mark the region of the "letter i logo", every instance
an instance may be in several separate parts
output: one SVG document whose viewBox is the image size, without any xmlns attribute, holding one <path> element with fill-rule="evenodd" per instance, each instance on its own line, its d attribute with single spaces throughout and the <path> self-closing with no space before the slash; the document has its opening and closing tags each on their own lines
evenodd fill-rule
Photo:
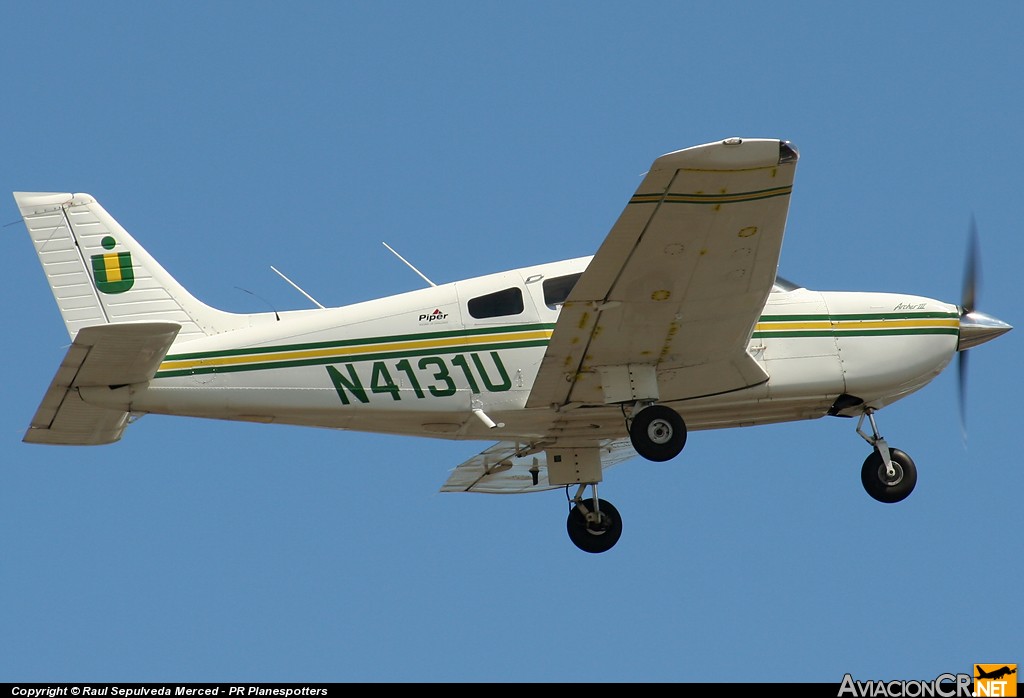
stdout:
<svg viewBox="0 0 1024 698">
<path fill-rule="evenodd" d="M 112 252 L 103 254 L 95 255 L 91 257 L 94 276 L 97 288 L 103 293 L 116 294 L 128 291 L 135 284 L 130 251 L 117 253 Z M 105 236 L 101 242 L 103 249 L 112 250 L 116 244 L 116 240 L 110 236 Z"/>
</svg>

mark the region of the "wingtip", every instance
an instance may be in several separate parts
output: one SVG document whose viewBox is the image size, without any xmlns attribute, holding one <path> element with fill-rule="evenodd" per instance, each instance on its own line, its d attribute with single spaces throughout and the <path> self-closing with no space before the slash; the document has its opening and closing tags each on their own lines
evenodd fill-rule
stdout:
<svg viewBox="0 0 1024 698">
<path fill-rule="evenodd" d="M 11 193 L 23 215 L 35 212 L 40 212 L 67 205 L 72 205 L 93 203 L 95 199 L 91 195 L 83 193 L 57 192 L 36 192 L 16 191 Z"/>
<path fill-rule="evenodd" d="M 799 152 L 797 148 L 792 142 L 783 140 L 779 144 L 779 164 L 796 163 L 799 158 Z"/>
<path fill-rule="evenodd" d="M 790 142 L 774 138 L 751 138 L 732 137 L 667 153 L 656 160 L 650 171 L 683 167 L 687 168 L 725 170 L 761 168 L 795 163 L 798 158 L 797 148 Z"/>
</svg>

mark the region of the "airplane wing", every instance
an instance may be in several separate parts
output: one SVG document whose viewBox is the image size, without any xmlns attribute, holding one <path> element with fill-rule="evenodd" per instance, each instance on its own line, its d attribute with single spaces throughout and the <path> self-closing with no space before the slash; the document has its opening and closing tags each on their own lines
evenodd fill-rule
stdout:
<svg viewBox="0 0 1024 698">
<path fill-rule="evenodd" d="M 152 378 L 182 326 L 169 322 L 150 322 L 91 326 L 83 328 L 77 333 L 31 422 L 23 441 L 30 443 L 73 445 L 95 445 L 111 443 L 120 439 L 128 422 L 128 410 L 110 409 L 90 405 L 81 399 L 80 389 L 123 389 L 133 384 L 144 383 Z"/>
<path fill-rule="evenodd" d="M 547 480 L 546 452 L 542 451 L 519 456 L 523 443 L 499 442 L 453 469 L 441 492 L 475 492 L 497 494 L 512 494 L 554 489 L 561 486 L 550 485 Z M 628 438 L 606 442 L 601 445 L 600 454 L 602 470 L 637 456 Z M 537 485 L 533 484 L 533 469 L 537 470 Z"/>
<path fill-rule="evenodd" d="M 735 138 L 669 153 L 656 160 L 564 304 L 526 407 L 559 407 L 569 404 L 600 404 L 628 401 L 629 397 L 608 394 L 609 376 L 627 387 L 635 367 L 654 367 L 657 397 L 662 402 L 733 391 L 767 381 L 767 375 L 746 348 L 776 276 L 798 153 L 788 142 L 771 139 L 741 139 Z"/>
</svg>

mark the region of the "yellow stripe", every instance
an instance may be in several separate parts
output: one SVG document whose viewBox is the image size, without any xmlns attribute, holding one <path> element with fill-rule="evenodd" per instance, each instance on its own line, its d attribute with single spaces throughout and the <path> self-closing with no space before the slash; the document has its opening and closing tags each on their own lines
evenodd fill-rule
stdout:
<svg viewBox="0 0 1024 698">
<path fill-rule="evenodd" d="M 122 280 L 122 278 L 119 257 L 117 253 L 103 255 L 103 258 L 107 282 L 117 282 Z"/>
<path fill-rule="evenodd" d="M 872 321 L 844 321 L 835 323 L 837 327 L 863 329 L 884 329 L 907 328 L 938 327 L 950 327 L 955 328 L 959 326 L 959 320 L 954 318 L 952 319 L 935 319 Z"/>
<path fill-rule="evenodd" d="M 246 355 L 165 361 L 160 366 L 159 371 L 178 370 L 194 367 L 227 366 L 243 364 L 299 360 L 317 358 L 357 356 L 361 354 L 405 350 L 429 349 L 499 342 L 550 338 L 552 330 L 538 330 L 534 331 L 465 337 L 456 337 L 426 340 L 418 340 L 305 350 L 296 350 L 253 355 Z"/>
<path fill-rule="evenodd" d="M 948 319 L 919 319 L 897 320 L 867 321 L 857 320 L 829 321 L 791 322 L 759 322 L 756 327 L 756 331 L 819 330 L 826 330 L 831 328 L 844 329 L 892 329 L 938 327 L 948 327 L 955 328 L 959 326 L 959 320 L 955 318 Z"/>
</svg>

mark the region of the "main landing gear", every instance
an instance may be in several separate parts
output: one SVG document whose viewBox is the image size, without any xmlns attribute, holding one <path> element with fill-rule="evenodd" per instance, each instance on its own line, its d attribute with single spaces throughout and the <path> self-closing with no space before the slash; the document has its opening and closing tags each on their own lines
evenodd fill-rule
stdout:
<svg viewBox="0 0 1024 698">
<path fill-rule="evenodd" d="M 621 536 L 622 522 L 618 512 L 610 503 L 598 497 L 596 483 L 580 483 L 575 495 L 569 499 L 570 509 L 567 521 L 567 531 L 572 542 L 582 551 L 592 553 L 602 553 L 612 548 Z M 638 403 L 634 408 L 632 419 L 627 421 L 628 430 L 632 446 L 641 457 L 653 461 L 667 461 L 677 456 L 686 444 L 687 430 L 683 419 L 674 409 L 653 403 Z M 592 488 L 592 495 L 585 498 L 584 493 L 588 486 Z"/>
<path fill-rule="evenodd" d="M 874 409 L 868 408 L 860 417 L 857 427 L 857 433 L 874 447 L 874 451 L 863 463 L 861 474 L 862 483 L 867 493 L 876 500 L 885 503 L 895 503 L 901 501 L 910 495 L 917 483 L 917 471 L 915 463 L 908 455 L 899 449 L 891 448 L 879 434 L 874 418 Z M 865 417 L 869 420 L 872 432 L 870 436 L 861 430 Z"/>
<path fill-rule="evenodd" d="M 666 406 L 657 404 L 639 405 L 628 425 L 630 438 L 633 446 L 639 455 L 648 460 L 660 462 L 674 459 L 682 450 L 687 440 L 687 429 L 681 416 L 674 410 Z"/>
<path fill-rule="evenodd" d="M 615 545 L 621 535 L 622 529 L 622 521 L 616 509 L 608 502 L 597 497 L 597 483 L 589 485 L 593 491 L 592 497 L 582 497 L 587 485 L 580 484 L 575 496 L 570 500 L 570 509 L 567 521 L 567 532 L 572 542 L 584 552 L 599 553 L 605 552 Z"/>
</svg>

